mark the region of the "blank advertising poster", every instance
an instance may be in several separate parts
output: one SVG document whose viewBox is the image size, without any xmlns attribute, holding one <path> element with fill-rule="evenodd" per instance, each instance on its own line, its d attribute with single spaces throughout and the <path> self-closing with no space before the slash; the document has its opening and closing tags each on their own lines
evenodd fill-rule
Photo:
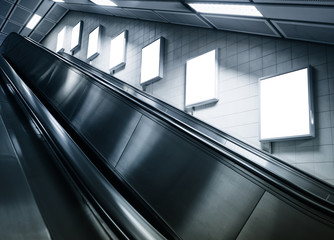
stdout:
<svg viewBox="0 0 334 240">
<path fill-rule="evenodd" d="M 211 51 L 194 58 L 187 61 L 186 66 L 186 89 L 185 106 L 188 108 L 202 105 L 218 101 L 217 94 L 217 77 L 218 73 L 217 60 L 217 49 Z"/>
<path fill-rule="evenodd" d="M 270 77 L 261 78 L 259 82 L 260 90 L 260 141 L 265 141 L 286 140 L 299 138 L 314 137 L 314 129 L 313 104 L 310 74 L 310 68 L 304 68 L 298 70 Z"/>
</svg>

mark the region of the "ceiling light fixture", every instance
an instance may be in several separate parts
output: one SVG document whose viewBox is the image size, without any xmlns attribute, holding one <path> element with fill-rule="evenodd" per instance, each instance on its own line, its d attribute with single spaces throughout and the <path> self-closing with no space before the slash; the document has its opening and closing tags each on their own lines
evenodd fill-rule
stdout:
<svg viewBox="0 0 334 240">
<path fill-rule="evenodd" d="M 115 3 L 109 0 L 89 0 L 92 2 L 96 4 L 96 5 L 107 6 L 117 6 Z"/>
<path fill-rule="evenodd" d="M 36 14 L 34 14 L 32 18 L 30 20 L 26 26 L 26 27 L 30 29 L 34 29 L 41 19 L 41 16 L 40 16 Z"/>
<path fill-rule="evenodd" d="M 57 2 L 64 3 L 64 0 L 54 0 L 52 1 Z"/>
<path fill-rule="evenodd" d="M 259 17 L 263 17 L 263 15 L 258 11 L 256 7 L 252 5 L 240 4 L 225 4 L 205 3 L 189 3 L 187 4 L 197 12 L 201 13 L 222 14 L 230 15 L 247 16 Z"/>
</svg>

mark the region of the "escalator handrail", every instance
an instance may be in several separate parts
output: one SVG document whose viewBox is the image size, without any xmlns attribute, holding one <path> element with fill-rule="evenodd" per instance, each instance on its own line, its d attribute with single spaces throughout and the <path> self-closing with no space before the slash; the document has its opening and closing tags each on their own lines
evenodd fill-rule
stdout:
<svg viewBox="0 0 334 240">
<path fill-rule="evenodd" d="M 7 83 L 15 93 L 15 98 L 25 105 L 26 109 L 31 115 L 42 131 L 48 142 L 66 158 L 65 164 L 74 172 L 75 177 L 84 190 L 89 196 L 87 197 L 95 202 L 95 206 L 101 206 L 101 211 L 105 212 L 110 221 L 120 231 L 119 235 L 126 239 L 132 238 L 137 239 L 166 239 L 134 209 L 97 169 L 74 142 L 68 134 L 39 100 L 32 91 L 16 73 L 9 63 L 0 55 L 0 67 L 5 75 Z"/>
<path fill-rule="evenodd" d="M 71 67 L 78 70 L 103 86 L 123 96 L 163 120 L 173 125 L 197 139 L 227 156 L 235 163 L 245 169 L 252 172 L 269 183 L 277 187 L 303 201 L 316 207 L 326 213 L 334 213 L 333 203 L 327 200 L 332 193 L 333 189 L 331 186 L 319 182 L 316 178 L 305 175 L 298 170 L 295 172 L 287 170 L 284 164 L 275 164 L 275 163 L 262 158 L 261 161 L 268 161 L 263 164 L 268 166 L 262 166 L 257 163 L 248 160 L 248 159 L 225 146 L 183 122 L 174 118 L 167 113 L 161 111 L 157 111 L 157 108 L 140 99 L 133 97 L 131 94 L 101 78 L 76 65 L 48 49 L 28 39 L 32 43 L 37 47 L 39 47 L 45 50 L 59 60 L 59 61 L 64 62 Z M 290 176 L 298 177 L 308 185 L 316 186 L 325 192 L 325 197 L 313 192 L 306 188 L 301 187 L 288 179 L 285 178 L 286 174 L 290 174 Z M 278 170 L 272 171 L 271 166 L 283 172 L 279 175 L 277 171 Z M 271 163 L 273 165 L 268 167 Z M 326 191 L 328 186 L 328 191 Z"/>
<path fill-rule="evenodd" d="M 334 195 L 334 188 L 329 184 L 321 180 L 314 176 L 304 172 L 301 170 L 289 165 L 278 158 L 266 152 L 256 148 L 224 132 L 213 127 L 197 118 L 191 117 L 186 113 L 136 88 L 88 64 L 64 52 L 57 53 L 83 71 L 92 71 L 100 74 L 95 76 L 100 78 L 108 84 L 118 88 L 121 90 L 129 92 L 129 90 L 135 93 L 133 96 L 138 98 L 138 94 L 144 98 L 144 101 L 154 107 L 160 105 L 157 110 L 165 114 L 170 114 L 172 112 L 177 115 L 171 116 L 177 121 L 187 122 L 190 127 L 218 143 L 228 145 L 223 142 L 225 141 L 230 142 L 243 149 L 273 164 L 277 165 L 286 170 L 304 179 L 309 183 L 310 182 L 319 189 L 320 188 L 328 193 L 327 199 L 329 195 Z M 197 125 L 201 127 L 200 129 L 193 125 Z M 208 130 L 205 133 L 202 129 Z M 192 125 L 189 125 L 190 121 Z M 148 102 L 153 101 L 154 103 Z"/>
</svg>

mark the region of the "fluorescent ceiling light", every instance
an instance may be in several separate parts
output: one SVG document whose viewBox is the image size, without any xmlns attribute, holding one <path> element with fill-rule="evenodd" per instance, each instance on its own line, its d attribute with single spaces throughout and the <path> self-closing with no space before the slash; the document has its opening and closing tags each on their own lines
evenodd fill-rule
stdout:
<svg viewBox="0 0 334 240">
<path fill-rule="evenodd" d="M 63 4 L 64 0 L 52 0 L 55 2 L 62 2 Z"/>
<path fill-rule="evenodd" d="M 96 4 L 96 5 L 107 6 L 117 6 L 115 3 L 109 0 L 89 0 L 92 2 Z"/>
<path fill-rule="evenodd" d="M 196 11 L 201 13 L 222 14 L 231 15 L 246 16 L 263 17 L 263 15 L 259 12 L 255 6 L 243 4 L 230 4 L 200 3 L 189 3 L 188 5 Z"/>
<path fill-rule="evenodd" d="M 26 26 L 26 27 L 30 29 L 34 29 L 38 23 L 41 19 L 41 16 L 40 16 L 36 14 L 34 14 L 32 18 L 30 20 Z"/>
</svg>

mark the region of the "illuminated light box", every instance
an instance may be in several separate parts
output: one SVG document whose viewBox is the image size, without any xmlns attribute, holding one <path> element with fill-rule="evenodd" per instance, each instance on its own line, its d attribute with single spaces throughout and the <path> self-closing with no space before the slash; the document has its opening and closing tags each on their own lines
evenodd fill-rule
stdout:
<svg viewBox="0 0 334 240">
<path fill-rule="evenodd" d="M 186 88 L 185 105 L 187 108 L 194 107 L 218 101 L 217 94 L 217 84 L 218 68 L 217 64 L 218 62 L 217 50 L 213 50 L 211 51 L 187 61 L 186 66 Z"/>
<path fill-rule="evenodd" d="M 101 33 L 100 35 L 101 30 L 101 26 L 99 26 L 96 28 L 91 32 L 90 31 L 88 42 L 87 58 L 90 62 L 91 61 L 99 55 L 100 47 L 100 43 Z"/>
<path fill-rule="evenodd" d="M 64 43 L 65 38 L 66 28 L 65 26 L 58 34 L 57 37 L 57 41 L 56 52 L 59 52 L 64 51 L 64 47 L 65 41 Z"/>
<path fill-rule="evenodd" d="M 144 85 L 159 80 L 163 78 L 163 72 L 164 46 L 164 42 L 165 42 L 164 38 L 160 38 L 146 46 L 142 49 L 141 68 L 141 77 L 140 84 Z"/>
<path fill-rule="evenodd" d="M 79 49 L 80 47 L 82 35 L 82 30 L 83 22 L 81 21 L 75 26 L 74 26 L 72 30 L 71 43 L 71 51 L 75 51 Z"/>
<path fill-rule="evenodd" d="M 126 55 L 127 41 L 128 31 L 125 31 L 123 32 L 111 40 L 110 51 L 110 58 L 109 67 L 110 71 L 112 71 L 125 65 L 126 63 Z"/>
<path fill-rule="evenodd" d="M 271 141 L 295 139 L 299 138 L 314 137 L 314 128 L 313 105 L 310 68 L 304 68 L 299 70 L 286 73 L 279 75 L 269 77 L 261 78 L 259 82 L 260 88 L 260 141 Z"/>
</svg>

